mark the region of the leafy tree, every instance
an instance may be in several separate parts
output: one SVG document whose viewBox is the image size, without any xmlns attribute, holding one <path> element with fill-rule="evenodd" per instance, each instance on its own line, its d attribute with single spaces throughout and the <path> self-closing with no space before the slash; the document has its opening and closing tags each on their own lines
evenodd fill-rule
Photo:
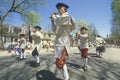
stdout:
<svg viewBox="0 0 120 80">
<path fill-rule="evenodd" d="M 87 27 L 88 29 L 88 27 L 87 23 L 83 20 L 79 20 L 77 23 L 77 25 L 76 30 L 80 30 L 81 27 Z"/>
<path fill-rule="evenodd" d="M 26 15 L 26 19 L 25 19 L 28 26 L 31 25 L 33 26 L 40 25 L 41 20 L 40 17 L 39 13 L 33 12 L 31 12 Z"/>
<path fill-rule="evenodd" d="M 94 36 L 95 34 L 99 34 L 94 24 L 90 24 L 89 26 L 89 30 L 88 30 L 90 38 L 89 36 L 89 40 L 92 41 L 94 40 Z"/>
<path fill-rule="evenodd" d="M 39 13 L 33 12 L 28 13 L 25 17 L 24 15 L 25 21 L 26 22 L 28 26 L 28 30 L 29 40 L 32 44 L 32 38 L 30 30 L 30 27 L 33 27 L 37 25 L 40 25 L 41 20 L 40 22 L 40 17 Z"/>
<path fill-rule="evenodd" d="M 91 41 L 94 37 L 95 34 L 98 34 L 98 32 L 95 26 L 93 25 L 95 24 L 92 24 L 88 25 L 85 21 L 81 20 L 80 20 L 77 22 L 77 26 L 76 31 L 79 31 L 81 27 L 85 27 L 88 28 L 89 40 Z"/>
<path fill-rule="evenodd" d="M 111 7 L 112 11 L 112 22 L 111 35 L 111 39 L 112 39 L 114 43 L 119 44 L 120 44 L 120 39 L 119 41 L 120 37 L 120 1 L 118 0 L 113 0 L 111 5 L 112 9 Z"/>
<path fill-rule="evenodd" d="M 113 26 L 114 25 L 120 26 L 120 1 L 118 0 L 113 0 L 111 7 L 112 6 L 113 19 L 113 24 L 114 22 Z"/>
<path fill-rule="evenodd" d="M 4 48 L 3 41 L 2 36 L 3 38 L 3 31 L 2 33 L 3 29 L 3 22 L 8 15 L 12 13 L 17 13 L 25 16 L 25 15 L 31 11 L 32 10 L 37 10 L 38 9 L 40 5 L 45 4 L 45 0 L 0 0 L 0 5 L 1 3 L 0 8 L 0 18 L 1 16 L 0 21 L 0 48 Z"/>
</svg>

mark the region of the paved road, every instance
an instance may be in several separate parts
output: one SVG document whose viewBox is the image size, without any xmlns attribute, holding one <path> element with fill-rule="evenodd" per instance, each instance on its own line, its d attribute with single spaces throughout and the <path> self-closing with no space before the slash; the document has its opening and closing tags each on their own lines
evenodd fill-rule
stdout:
<svg viewBox="0 0 120 80">
<path fill-rule="evenodd" d="M 120 49 L 116 48 L 107 48 L 107 51 L 103 54 L 103 58 L 99 58 L 95 57 L 95 49 L 90 49 L 89 54 L 89 61 L 88 66 L 89 64 L 89 70 L 85 72 L 82 70 L 81 65 L 81 59 L 79 53 L 78 55 L 79 51 L 78 52 L 77 48 L 71 48 L 71 52 L 68 59 L 67 60 L 68 69 L 71 80 L 120 80 L 120 53 Z M 19 56 L 13 57 L 7 55 L 5 56 L 1 56 L 0 59 L 0 80 L 59 80 L 61 77 L 62 76 L 60 72 L 55 66 L 55 60 L 53 52 L 49 53 L 47 53 L 41 54 L 41 63 L 40 67 L 35 67 L 34 64 L 35 64 L 34 59 L 31 55 L 28 55 L 27 59 L 22 61 L 19 61 Z"/>
</svg>

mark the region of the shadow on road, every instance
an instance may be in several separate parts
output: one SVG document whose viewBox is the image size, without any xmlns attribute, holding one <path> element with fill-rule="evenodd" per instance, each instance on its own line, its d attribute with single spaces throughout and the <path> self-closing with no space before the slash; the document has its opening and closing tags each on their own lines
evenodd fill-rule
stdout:
<svg viewBox="0 0 120 80">
<path fill-rule="evenodd" d="M 96 53 L 89 53 L 89 56 L 96 56 Z"/>
<path fill-rule="evenodd" d="M 20 57 L 16 56 L 18 57 L 15 57 L 17 61 L 20 61 L 21 60 Z"/>
<path fill-rule="evenodd" d="M 30 60 L 34 58 L 31 56 L 28 57 L 27 60 L 19 61 L 16 60 L 16 57 L 0 57 L 0 80 L 61 80 L 58 78 L 62 78 L 61 75 L 60 71 L 56 69 L 55 62 L 54 54 L 48 55 L 41 56 L 41 65 L 38 67 L 34 68 L 34 66 L 36 62 L 34 60 Z M 88 64 L 90 68 L 85 73 L 82 69 L 81 71 L 81 66 L 82 62 L 80 56 L 76 55 L 71 55 L 69 60 L 67 60 L 68 70 L 70 77 L 71 80 L 120 80 L 120 75 L 119 77 L 120 71 L 120 64 L 118 63 L 112 62 L 107 60 L 107 62 L 104 58 L 100 58 L 90 57 Z M 93 55 L 94 55 L 94 53 L 92 54 L 91 52 L 90 56 Z"/>
<path fill-rule="evenodd" d="M 78 68 L 78 69 L 82 68 L 82 65 L 79 65 L 75 63 L 71 62 L 67 62 L 67 65 L 74 68 Z"/>
<path fill-rule="evenodd" d="M 36 64 L 38 64 L 34 61 L 36 60 L 30 60 L 25 63 L 31 67 L 36 68 Z"/>
<path fill-rule="evenodd" d="M 50 71 L 46 70 L 42 70 L 36 73 L 37 80 L 62 80 L 58 78 L 56 78 L 56 75 Z"/>
</svg>

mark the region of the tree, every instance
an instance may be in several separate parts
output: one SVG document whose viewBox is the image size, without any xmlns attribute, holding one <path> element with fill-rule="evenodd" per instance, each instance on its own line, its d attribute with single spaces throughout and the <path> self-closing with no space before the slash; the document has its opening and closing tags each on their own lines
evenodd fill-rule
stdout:
<svg viewBox="0 0 120 80">
<path fill-rule="evenodd" d="M 29 40 L 32 44 L 32 35 L 31 37 L 30 27 L 37 26 L 35 25 L 40 25 L 40 17 L 39 13 L 32 12 L 28 13 L 25 17 L 25 22 L 26 22 L 28 26 L 28 30 Z"/>
<path fill-rule="evenodd" d="M 77 20 L 77 24 L 76 31 L 79 31 L 81 27 L 87 27 L 88 29 L 88 27 L 87 23 L 83 20 L 79 20 L 78 22 Z"/>
<path fill-rule="evenodd" d="M 84 20 L 79 20 L 77 23 L 77 27 L 75 31 L 78 32 L 79 31 L 81 27 L 85 27 L 88 28 L 89 39 L 91 42 L 93 38 L 94 40 L 94 35 L 97 34 L 98 34 L 98 32 L 94 24 L 92 24 L 88 25 Z"/>
<path fill-rule="evenodd" d="M 99 34 L 94 24 L 90 24 L 89 26 L 89 30 L 88 30 L 90 38 L 89 36 L 89 39 L 91 41 L 95 40 L 94 39 L 94 35 Z"/>
<path fill-rule="evenodd" d="M 26 15 L 26 19 L 25 19 L 28 26 L 32 25 L 33 26 L 40 25 L 41 20 L 40 17 L 39 13 L 33 12 L 31 12 Z"/>
<path fill-rule="evenodd" d="M 111 35 L 110 35 L 112 40 L 113 40 L 114 43 L 119 44 L 120 44 L 120 39 L 119 41 L 120 37 L 120 4 L 119 6 L 120 2 L 119 0 L 113 0 L 112 4 L 111 5 L 112 9 L 111 7 L 112 11 L 112 22 Z"/>
<path fill-rule="evenodd" d="M 40 5 L 45 3 L 45 0 L 0 0 L 0 5 L 1 3 L 0 8 L 0 13 L 1 11 L 0 18 L 1 16 L 0 23 L 0 48 L 4 48 L 3 41 L 2 37 L 3 39 L 3 31 L 2 33 L 3 29 L 3 22 L 7 16 L 11 13 L 17 13 L 25 16 L 26 14 L 32 10 L 37 10 L 38 9 Z"/>
<path fill-rule="evenodd" d="M 87 27 L 87 25 L 85 21 L 83 20 L 79 20 L 76 22 L 76 26 L 75 30 L 72 30 L 74 31 L 70 34 L 74 36 L 72 37 L 75 37 L 75 34 L 78 32 L 80 32 L 80 28 L 83 27 Z"/>
<path fill-rule="evenodd" d="M 114 24 L 112 25 L 116 25 L 120 27 L 120 1 L 118 0 L 113 0 L 111 7 L 112 5 L 112 9 L 113 21 Z"/>
</svg>

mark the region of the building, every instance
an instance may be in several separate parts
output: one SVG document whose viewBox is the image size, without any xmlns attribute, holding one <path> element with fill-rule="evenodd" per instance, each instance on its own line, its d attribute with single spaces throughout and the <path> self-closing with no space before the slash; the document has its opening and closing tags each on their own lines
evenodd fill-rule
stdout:
<svg viewBox="0 0 120 80">
<path fill-rule="evenodd" d="M 3 27 L 3 31 L 4 29 L 3 34 L 3 41 L 5 45 L 6 48 L 6 43 L 10 41 L 12 42 L 15 38 L 18 38 L 20 33 L 22 33 L 26 35 L 26 40 L 29 40 L 28 30 L 27 30 L 26 26 L 23 25 L 22 27 L 15 26 L 11 26 L 4 24 Z M 51 31 L 50 31 L 44 30 L 46 31 L 41 31 L 43 35 L 43 38 L 41 44 L 44 46 L 42 47 L 46 47 L 46 44 L 49 44 L 50 47 L 53 47 L 54 46 L 55 34 Z"/>
</svg>

